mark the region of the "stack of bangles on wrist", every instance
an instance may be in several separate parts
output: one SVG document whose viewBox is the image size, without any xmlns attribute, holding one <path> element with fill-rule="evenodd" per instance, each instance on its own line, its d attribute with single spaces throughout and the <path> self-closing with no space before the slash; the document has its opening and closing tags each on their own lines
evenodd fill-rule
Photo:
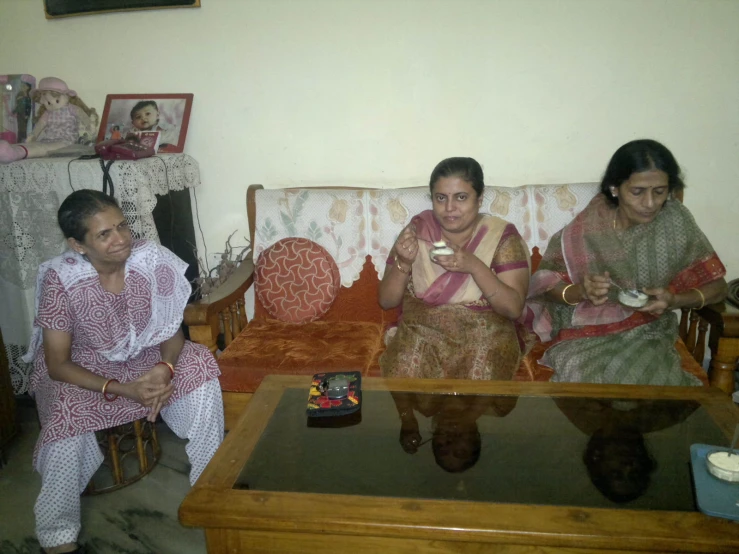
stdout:
<svg viewBox="0 0 739 554">
<path fill-rule="evenodd" d="M 108 379 L 103 386 L 101 390 L 105 400 L 108 401 L 114 401 L 119 396 L 114 394 L 107 392 L 107 388 L 111 382 L 115 382 L 118 383 L 120 382 L 116 379 Z"/>
<path fill-rule="evenodd" d="M 571 306 L 575 306 L 576 305 L 580 303 L 578 302 L 573 302 L 575 303 L 569 302 L 566 298 L 566 291 L 571 287 L 576 286 L 573 284 L 569 284 L 563 288 L 561 296 L 562 296 L 562 300 L 567 304 Z"/>
<path fill-rule="evenodd" d="M 173 379 L 175 375 L 175 370 L 173 364 L 170 363 L 165 361 L 161 361 L 156 364 L 157 365 L 163 365 L 167 366 L 169 370 L 171 375 L 171 379 Z"/>
</svg>

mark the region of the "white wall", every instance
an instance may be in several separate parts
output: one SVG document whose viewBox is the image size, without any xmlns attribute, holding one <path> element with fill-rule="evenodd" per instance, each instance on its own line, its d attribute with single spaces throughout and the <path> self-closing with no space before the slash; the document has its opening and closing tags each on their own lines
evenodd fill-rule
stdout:
<svg viewBox="0 0 739 554">
<path fill-rule="evenodd" d="M 270 187 L 300 184 L 363 184 L 382 187 L 425 183 L 433 166 L 444 157 L 469 154 L 484 164 L 488 184 L 510 185 L 598 180 L 613 150 L 631 138 L 653 137 L 669 146 L 685 169 L 688 186 L 686 202 L 726 263 L 730 277 L 739 277 L 738 216 L 739 212 L 739 1 L 729 0 L 202 0 L 203 8 L 107 14 L 45 21 L 41 0 L 0 0 L 0 72 L 62 77 L 101 113 L 106 93 L 193 92 L 195 97 L 186 151 L 199 160 L 203 185 L 197 192 L 201 222 L 209 252 L 218 251 L 234 228 L 246 236 L 245 189 L 252 182 Z"/>
</svg>

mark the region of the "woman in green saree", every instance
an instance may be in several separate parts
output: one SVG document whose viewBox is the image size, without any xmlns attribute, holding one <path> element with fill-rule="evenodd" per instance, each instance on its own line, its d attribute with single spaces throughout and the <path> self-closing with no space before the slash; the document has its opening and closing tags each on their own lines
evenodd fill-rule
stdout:
<svg viewBox="0 0 739 554">
<path fill-rule="evenodd" d="M 479 213 L 483 198 L 484 182 L 482 169 L 475 159 L 458 157 L 442 160 L 433 171 L 430 180 L 432 208 L 416 215 L 402 232 L 393 246 L 379 290 L 379 303 L 386 310 L 402 304 L 402 315 L 379 362 L 384 377 L 401 377 L 487 379 L 510 380 L 520 364 L 522 344 L 515 321 L 522 313 L 529 281 L 528 251 L 515 226 L 497 217 Z M 451 249 L 444 255 L 434 253 L 434 244 L 442 241 Z"/>
<path fill-rule="evenodd" d="M 654 385 L 701 385 L 698 378 L 683 371 L 674 344 L 678 336 L 678 322 L 673 310 L 685 307 L 696 308 L 722 300 L 726 295 L 725 268 L 686 207 L 672 196 L 684 188 L 676 160 L 667 148 L 654 140 L 635 140 L 619 148 L 610 160 L 601 184 L 601 191 L 573 221 L 552 237 L 538 270 L 532 277 L 528 306 L 534 330 L 543 342 L 552 341 L 540 362 L 556 371 L 551 381 Z M 629 308 L 618 303 L 615 284 L 625 289 L 638 289 L 649 295 L 648 303 L 641 308 Z"/>
</svg>

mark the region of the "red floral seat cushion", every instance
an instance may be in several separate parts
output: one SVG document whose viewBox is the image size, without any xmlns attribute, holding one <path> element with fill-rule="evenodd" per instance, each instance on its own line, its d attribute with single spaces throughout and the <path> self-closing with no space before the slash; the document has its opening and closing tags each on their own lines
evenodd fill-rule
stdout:
<svg viewBox="0 0 739 554">
<path fill-rule="evenodd" d="M 330 254 L 321 246 L 305 238 L 287 238 L 279 241 L 262 252 L 257 261 L 254 280 L 257 299 L 272 317 L 284 322 L 299 324 L 317 320 L 329 310 L 340 290 L 340 276 L 338 267 Z"/>
</svg>

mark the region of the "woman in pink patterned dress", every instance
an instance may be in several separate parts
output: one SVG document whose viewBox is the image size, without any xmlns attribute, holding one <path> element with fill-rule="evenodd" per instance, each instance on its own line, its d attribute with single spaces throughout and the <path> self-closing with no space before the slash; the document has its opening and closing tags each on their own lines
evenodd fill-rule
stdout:
<svg viewBox="0 0 739 554">
<path fill-rule="evenodd" d="M 37 537 L 46 553 L 78 552 L 77 539 L 80 529 L 80 494 L 103 460 L 93 432 L 145 417 L 154 422 L 159 413 L 178 436 L 189 440 L 186 450 L 191 464 L 190 481 L 193 485 L 223 439 L 223 411 L 217 363 L 208 349 L 185 340 L 179 325 L 192 288 L 184 276 L 186 264 L 163 246 L 144 241 L 133 241 L 126 220 L 114 199 L 98 191 L 78 190 L 66 198 L 58 211 L 58 221 L 71 250 L 41 265 L 38 276 L 35 327 L 27 361 L 36 360 L 31 381 L 41 420 L 41 430 L 34 455 L 34 466 L 42 476 L 42 487 L 35 506 Z"/>
</svg>

